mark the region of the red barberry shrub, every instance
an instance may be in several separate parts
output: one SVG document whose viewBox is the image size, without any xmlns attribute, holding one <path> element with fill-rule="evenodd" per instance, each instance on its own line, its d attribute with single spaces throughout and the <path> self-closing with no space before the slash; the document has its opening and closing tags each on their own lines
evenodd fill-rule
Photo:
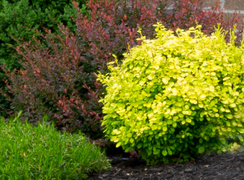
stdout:
<svg viewBox="0 0 244 180">
<path fill-rule="evenodd" d="M 99 14 L 95 11 L 97 4 L 94 3 L 91 9 L 91 16 L 90 20 L 80 14 L 77 20 L 77 34 L 73 34 L 69 29 L 63 26 L 59 26 L 60 34 L 56 35 L 47 30 L 46 35 L 40 34 L 44 41 L 48 44 L 48 48 L 44 48 L 39 40 L 33 37 L 33 41 L 26 42 L 16 48 L 17 53 L 23 57 L 23 60 L 19 59 L 24 69 L 12 71 L 5 71 L 9 78 L 8 87 L 14 98 L 9 98 L 12 102 L 13 109 L 17 111 L 23 110 L 23 118 L 34 124 L 42 120 L 42 116 L 47 114 L 51 121 L 55 121 L 57 127 L 72 132 L 76 130 L 81 130 L 93 139 L 102 138 L 102 132 L 100 122 L 102 115 L 101 111 L 102 105 L 98 101 L 102 91 L 102 87 L 96 80 L 95 74 L 98 70 L 106 72 L 106 64 L 113 59 L 112 54 L 121 54 L 126 51 L 127 45 L 134 46 L 135 40 L 136 30 L 131 29 L 122 22 L 118 25 L 110 23 L 113 16 L 102 16 L 98 19 Z M 103 2 L 107 7 L 112 3 Z M 109 24 L 109 29 L 105 27 L 105 23 Z M 77 9 L 79 5 L 75 3 Z M 119 26 L 114 28 L 113 26 Z"/>
<path fill-rule="evenodd" d="M 12 108 L 16 111 L 23 111 L 23 118 L 34 124 L 42 120 L 42 116 L 46 114 L 50 120 L 56 122 L 57 128 L 66 130 L 73 132 L 77 130 L 81 130 L 88 136 L 93 139 L 98 139 L 103 137 L 102 128 L 100 122 L 103 117 L 102 110 L 102 104 L 98 102 L 100 97 L 103 96 L 104 88 L 96 80 L 96 73 L 99 71 L 104 74 L 108 72 L 107 67 L 107 63 L 114 60 L 113 53 L 117 56 L 120 61 L 123 57 L 123 53 L 127 51 L 128 47 L 132 47 L 141 43 L 137 39 L 140 35 L 136 32 L 140 26 L 142 33 L 151 39 L 155 35 L 153 24 L 160 22 L 168 28 L 175 30 L 178 27 L 185 29 L 196 25 L 196 23 L 201 24 L 205 33 L 209 34 L 214 30 L 214 26 L 221 23 L 224 28 L 229 28 L 239 21 L 236 17 L 228 23 L 224 21 L 223 13 L 218 9 L 215 11 L 206 11 L 202 9 L 201 2 L 187 0 L 175 1 L 174 9 L 167 9 L 166 1 L 154 0 L 135 1 L 119 3 L 114 0 L 99 0 L 101 1 L 90 0 L 87 4 L 90 15 L 87 17 L 79 13 L 76 19 L 76 32 L 72 33 L 66 26 L 59 25 L 60 34 L 56 35 L 47 30 L 45 34 L 39 34 L 48 45 L 45 49 L 35 37 L 32 41 L 23 43 L 16 48 L 17 53 L 23 57 L 20 61 L 22 65 L 23 69 L 5 73 L 9 76 L 8 88 L 13 95 L 12 102 Z M 80 12 L 78 8 L 78 3 L 74 2 L 74 7 Z"/>
<path fill-rule="evenodd" d="M 47 35 L 41 35 L 42 39 L 48 43 L 48 48 L 44 48 L 41 44 L 40 40 L 33 38 L 33 42 L 26 42 L 18 47 L 16 49 L 17 53 L 23 56 L 24 61 L 19 60 L 22 62 L 23 69 L 13 71 L 15 72 L 6 71 L 12 84 L 7 86 L 14 95 L 12 102 L 12 106 L 17 110 L 23 110 L 23 118 L 27 118 L 28 121 L 35 124 L 42 119 L 43 115 L 47 114 L 50 119 L 56 122 L 56 127 L 72 132 L 79 129 L 93 138 L 99 138 L 102 133 L 100 125 L 101 115 L 101 103 L 98 102 L 99 98 L 97 92 L 101 87 L 96 81 L 94 74 L 96 70 L 90 59 L 82 55 L 87 48 L 78 41 L 78 37 L 72 33 L 69 29 L 63 26 L 59 26 L 62 35 L 55 35 L 48 31 L 47 30 Z M 91 132 L 96 132 L 96 134 L 91 135 Z"/>
<path fill-rule="evenodd" d="M 236 41 L 239 45 L 242 38 L 242 33 L 244 26 L 242 19 L 243 15 L 235 11 L 232 16 L 228 16 L 220 6 L 221 2 L 219 1 L 216 2 L 215 6 L 208 10 L 203 8 L 204 4 L 202 0 L 176 0 L 174 4 L 173 8 L 168 9 L 165 17 L 161 22 L 169 29 L 176 30 L 178 27 L 186 30 L 197 25 L 198 24 L 202 26 L 202 32 L 209 35 L 214 32 L 215 28 L 219 23 L 223 29 L 228 30 L 233 29 L 234 25 L 237 25 L 236 35 L 237 37 Z M 229 36 L 227 33 L 226 39 L 229 40 Z"/>
</svg>

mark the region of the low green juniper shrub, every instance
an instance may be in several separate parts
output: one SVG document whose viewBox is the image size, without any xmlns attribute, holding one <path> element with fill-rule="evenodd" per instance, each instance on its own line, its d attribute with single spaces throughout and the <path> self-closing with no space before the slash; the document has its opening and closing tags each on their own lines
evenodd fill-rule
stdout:
<svg viewBox="0 0 244 180">
<path fill-rule="evenodd" d="M 104 104 L 103 111 L 105 115 L 102 123 L 105 127 L 106 136 L 113 142 L 115 142 L 117 147 L 121 146 L 126 152 L 135 150 L 141 152 L 142 158 L 146 160 L 150 165 L 161 161 L 166 163 L 172 161 L 184 161 L 196 158 L 203 153 L 216 152 L 220 153 L 229 149 L 225 142 L 228 137 L 238 135 L 243 128 L 244 123 L 243 119 L 244 87 L 244 40 L 242 40 L 240 48 L 235 45 L 235 37 L 234 30 L 230 31 L 230 42 L 226 43 L 225 38 L 226 32 L 219 26 L 211 36 L 207 36 L 202 33 L 200 25 L 193 27 L 186 31 L 178 28 L 175 32 L 166 29 L 162 24 L 158 23 L 156 26 L 156 38 L 151 40 L 147 39 L 144 35 L 138 40 L 143 40 L 142 45 L 132 48 L 129 52 L 124 54 L 125 58 L 120 66 L 117 60 L 108 64 L 110 72 L 106 75 L 98 74 L 98 78 L 106 87 L 105 97 L 100 101 Z"/>
</svg>

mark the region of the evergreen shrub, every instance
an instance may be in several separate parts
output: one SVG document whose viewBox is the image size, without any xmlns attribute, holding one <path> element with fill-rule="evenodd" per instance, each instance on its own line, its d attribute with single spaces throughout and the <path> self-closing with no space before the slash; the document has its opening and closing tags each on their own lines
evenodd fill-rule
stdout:
<svg viewBox="0 0 244 180">
<path fill-rule="evenodd" d="M 239 134 L 243 128 L 244 123 L 243 119 L 244 87 L 244 40 L 242 40 L 240 48 L 235 45 L 235 37 L 234 30 L 230 32 L 230 42 L 226 44 L 225 37 L 226 32 L 219 26 L 214 33 L 209 36 L 204 35 L 201 31 L 201 26 L 193 27 L 186 31 L 178 28 L 176 31 L 168 30 L 159 22 L 156 26 L 156 39 L 150 40 L 142 36 L 139 40 L 143 40 L 142 45 L 133 48 L 127 53 L 121 65 L 118 64 L 118 60 L 109 63 L 109 69 L 111 72 L 105 75 L 99 74 L 98 78 L 106 87 L 105 97 L 100 101 L 104 104 L 103 111 L 105 115 L 102 123 L 105 127 L 106 136 L 113 142 L 115 142 L 117 147 L 121 146 L 126 152 L 135 150 L 140 152 L 143 159 L 152 164 L 159 161 L 168 162 L 172 160 L 179 160 L 179 157 L 183 161 L 196 158 L 203 153 L 208 153 L 214 151 L 220 153 L 228 149 L 224 141 L 229 137 Z"/>
<path fill-rule="evenodd" d="M 43 27 L 50 29 L 55 33 L 58 33 L 58 29 L 57 24 L 63 23 L 64 24 L 74 31 L 75 29 L 75 23 L 70 16 L 76 17 L 77 11 L 73 6 L 71 0 L 46 1 L 44 0 L 37 1 L 33 0 L 0 0 L 0 65 L 5 65 L 5 68 L 11 70 L 18 69 L 22 68 L 21 64 L 17 58 L 21 58 L 12 47 L 16 47 L 18 44 L 15 40 L 24 41 L 29 41 L 34 36 L 36 36 L 35 30 L 45 32 Z M 10 104 L 3 95 L 1 92 L 0 97 L 0 116 L 7 116 L 6 112 L 1 108 L 5 109 L 10 108 Z M 0 71 L 0 86 L 4 92 L 8 91 L 5 84 L 2 79 L 7 77 L 3 71 Z M 78 6 L 82 7 L 81 12 L 85 14 L 86 12 L 86 6 L 84 6 L 85 0 L 77 0 L 81 4 Z"/>
</svg>

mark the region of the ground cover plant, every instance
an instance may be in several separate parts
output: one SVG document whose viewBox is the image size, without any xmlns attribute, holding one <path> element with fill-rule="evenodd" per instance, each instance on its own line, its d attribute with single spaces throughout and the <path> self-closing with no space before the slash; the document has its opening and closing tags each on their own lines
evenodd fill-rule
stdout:
<svg viewBox="0 0 244 180">
<path fill-rule="evenodd" d="M 61 133 L 55 130 L 54 125 L 47 125 L 44 118 L 44 122 L 40 123 L 35 127 L 28 123 L 22 124 L 19 120 L 19 115 L 15 118 L 11 119 L 6 123 L 3 117 L 0 120 L 0 130 L 1 134 L 0 139 L 1 146 L 0 153 L 1 151 L 0 162 L 0 179 L 18 179 L 22 180 L 27 179 L 85 179 L 87 174 L 96 171 L 109 170 L 110 165 L 105 155 L 101 152 L 99 147 L 95 147 L 94 144 L 90 144 L 84 134 L 70 134 L 65 132 Z"/>
<path fill-rule="evenodd" d="M 96 81 L 96 77 L 95 73 L 99 71 L 104 74 L 108 73 L 107 62 L 114 61 L 113 54 L 117 55 L 119 62 L 123 59 L 123 53 L 127 51 L 128 47 L 133 47 L 139 45 L 140 41 L 135 40 L 140 36 L 137 32 L 138 28 L 141 27 L 143 34 L 150 38 L 154 38 L 154 30 L 153 25 L 157 22 L 161 22 L 167 27 L 174 30 L 178 27 L 185 29 L 195 25 L 197 20 L 202 26 L 203 32 L 208 35 L 212 33 L 214 25 L 220 21 L 225 30 L 240 21 L 235 17 L 229 22 L 224 21 L 221 11 L 203 11 L 200 3 L 184 0 L 175 2 L 175 8 L 171 9 L 167 9 L 165 2 L 156 0 L 139 2 L 138 1 L 118 3 L 114 0 L 108 1 L 104 0 L 98 1 L 90 0 L 87 4 L 90 14 L 89 18 L 85 16 L 79 11 L 78 4 L 74 2 L 74 7 L 78 10 L 77 18 L 73 18 L 76 22 L 76 31 L 74 32 L 64 26 L 60 25 L 58 35 L 53 33 L 47 29 L 46 33 L 39 37 L 42 41 L 48 43 L 47 47 L 41 46 L 41 41 L 34 38 L 32 42 L 24 42 L 15 49 L 21 57 L 19 60 L 23 69 L 11 72 L 6 70 L 5 72 L 9 79 L 5 81 L 12 96 L 5 95 L 11 103 L 11 107 L 7 112 L 13 113 L 17 111 L 23 110 L 23 118 L 34 124 L 41 120 L 43 115 L 47 114 L 51 121 L 55 122 L 57 128 L 67 130 L 73 132 L 81 130 L 92 139 L 98 139 L 104 136 L 101 125 L 101 120 L 103 117 L 102 108 L 103 104 L 98 102 L 104 89 L 100 83 Z M 241 22 L 237 24 L 241 28 Z M 236 41 L 240 40 L 239 35 Z"/>
<path fill-rule="evenodd" d="M 102 123 L 105 127 L 105 133 L 110 140 L 123 148 L 126 152 L 135 150 L 140 152 L 142 159 L 146 160 L 149 165 L 161 161 L 166 163 L 171 161 L 188 160 L 193 159 L 203 153 L 216 152 L 220 153 L 226 151 L 228 147 L 226 143 L 226 138 L 240 134 L 243 130 L 244 120 L 243 121 L 244 83 L 244 63 L 243 59 L 244 53 L 244 40 L 242 40 L 240 48 L 235 45 L 235 29 L 230 32 L 230 42 L 226 44 L 225 37 L 226 32 L 219 26 L 211 36 L 204 35 L 201 31 L 201 26 L 193 27 L 186 31 L 178 28 L 176 31 L 168 30 L 160 22 L 156 26 L 156 39 L 148 40 L 144 35 L 139 40 L 143 40 L 142 45 L 132 48 L 129 52 L 124 54 L 125 58 L 120 66 L 117 59 L 109 64 L 109 69 L 111 72 L 105 75 L 99 74 L 98 78 L 106 87 L 105 97 L 100 101 L 104 104 L 103 111 L 105 115 Z"/>
</svg>

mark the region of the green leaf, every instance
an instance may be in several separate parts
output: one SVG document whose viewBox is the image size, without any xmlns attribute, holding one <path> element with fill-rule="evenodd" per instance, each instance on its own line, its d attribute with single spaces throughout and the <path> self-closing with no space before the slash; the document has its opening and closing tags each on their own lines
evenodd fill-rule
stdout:
<svg viewBox="0 0 244 180">
<path fill-rule="evenodd" d="M 203 153 L 205 151 L 205 147 L 203 146 L 202 146 L 198 148 L 198 152 L 201 153 Z"/>
<path fill-rule="evenodd" d="M 116 148 L 119 148 L 117 147 L 121 146 L 121 142 L 120 142 L 116 144 Z"/>
<path fill-rule="evenodd" d="M 168 150 L 163 150 L 162 155 L 165 156 L 168 154 L 167 151 Z"/>
<path fill-rule="evenodd" d="M 130 147 L 127 147 L 125 150 L 125 152 L 129 152 L 130 151 Z"/>
<path fill-rule="evenodd" d="M 153 153 L 154 155 L 158 155 L 160 153 L 160 149 L 154 148 L 153 149 Z"/>
<path fill-rule="evenodd" d="M 147 77 L 149 80 L 153 80 L 154 78 L 155 77 L 151 74 Z"/>
<path fill-rule="evenodd" d="M 151 156 L 152 152 L 152 150 L 148 150 L 147 152 L 148 156 Z"/>
<path fill-rule="evenodd" d="M 163 127 L 163 131 L 167 131 L 167 127 Z"/>
<path fill-rule="evenodd" d="M 171 155 L 174 153 L 169 149 L 168 150 L 168 154 Z"/>
<path fill-rule="evenodd" d="M 231 114 L 227 114 L 226 117 L 229 119 L 233 119 L 233 116 Z"/>
<path fill-rule="evenodd" d="M 229 121 L 227 121 L 226 124 L 228 126 L 230 126 L 231 125 Z"/>
<path fill-rule="evenodd" d="M 168 84 L 168 81 L 171 79 L 168 77 L 164 77 L 163 79 L 162 77 L 162 81 L 164 84 Z"/>
<path fill-rule="evenodd" d="M 192 99 L 192 100 L 189 101 L 193 104 L 197 104 L 197 100 Z"/>
<path fill-rule="evenodd" d="M 159 126 L 154 125 L 153 124 L 152 129 L 153 131 L 159 128 L 157 127 Z"/>
<path fill-rule="evenodd" d="M 187 123 L 191 123 L 193 121 L 189 118 L 187 118 L 186 121 Z"/>
<path fill-rule="evenodd" d="M 241 143 L 242 142 L 243 142 L 244 139 L 243 139 L 242 135 L 239 135 L 238 137 Z"/>
<path fill-rule="evenodd" d="M 119 139 L 118 136 L 112 136 L 111 139 L 111 141 L 116 142 L 118 142 Z"/>
<path fill-rule="evenodd" d="M 116 135 L 120 134 L 121 132 L 116 129 L 114 129 L 112 133 Z"/>
</svg>

